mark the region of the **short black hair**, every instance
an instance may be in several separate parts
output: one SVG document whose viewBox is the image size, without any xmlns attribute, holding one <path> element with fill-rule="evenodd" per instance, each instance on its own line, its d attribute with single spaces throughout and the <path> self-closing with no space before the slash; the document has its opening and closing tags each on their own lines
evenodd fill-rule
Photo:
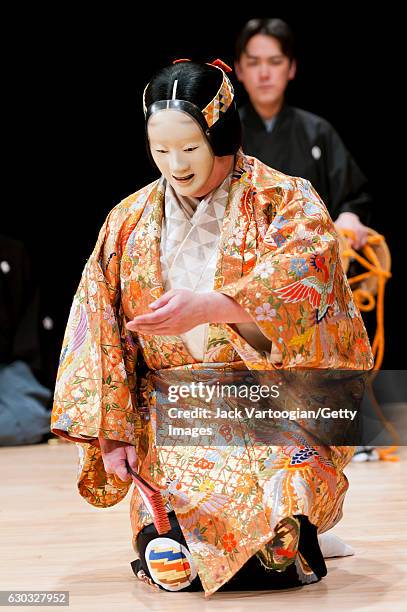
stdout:
<svg viewBox="0 0 407 612">
<path fill-rule="evenodd" d="M 275 18 L 256 18 L 247 22 L 239 34 L 236 40 L 235 51 L 235 58 L 238 62 L 241 56 L 246 50 L 248 44 L 251 38 L 258 34 L 266 35 L 277 39 L 280 44 L 282 52 L 291 62 L 296 56 L 293 31 L 287 23 L 281 19 Z"/>
<path fill-rule="evenodd" d="M 178 79 L 176 98 L 190 102 L 201 110 L 214 98 L 222 83 L 223 76 L 221 71 L 214 66 L 187 61 L 169 65 L 163 68 L 154 75 L 149 83 L 145 93 L 145 104 L 147 109 L 156 102 L 171 99 L 174 81 Z M 235 154 L 241 145 L 241 126 L 239 114 L 234 99 L 226 112 L 221 114 L 220 118 L 210 127 L 203 130 L 206 136 L 215 156 L 223 156 Z"/>
</svg>

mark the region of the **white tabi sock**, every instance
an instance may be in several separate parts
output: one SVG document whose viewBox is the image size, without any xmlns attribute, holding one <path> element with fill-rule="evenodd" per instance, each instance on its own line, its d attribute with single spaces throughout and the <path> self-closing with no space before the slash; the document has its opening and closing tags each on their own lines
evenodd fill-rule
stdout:
<svg viewBox="0 0 407 612">
<path fill-rule="evenodd" d="M 354 555 L 355 553 L 354 549 L 334 534 L 327 532 L 318 535 L 318 540 L 321 551 L 324 558 L 333 557 L 340 557 Z"/>
</svg>

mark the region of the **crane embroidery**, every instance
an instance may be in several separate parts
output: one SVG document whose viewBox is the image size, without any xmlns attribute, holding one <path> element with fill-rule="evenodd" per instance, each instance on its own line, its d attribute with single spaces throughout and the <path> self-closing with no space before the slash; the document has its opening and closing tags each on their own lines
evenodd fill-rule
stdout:
<svg viewBox="0 0 407 612">
<path fill-rule="evenodd" d="M 334 299 L 334 280 L 336 263 L 331 263 L 329 267 L 325 264 L 325 257 L 322 255 L 314 255 L 311 260 L 311 265 L 318 271 L 323 273 L 323 280 L 319 279 L 317 276 L 310 276 L 294 282 L 286 286 L 274 290 L 285 303 L 292 303 L 307 300 L 312 307 L 316 309 L 316 323 L 320 323 L 327 314 L 329 307 L 333 305 Z"/>
</svg>

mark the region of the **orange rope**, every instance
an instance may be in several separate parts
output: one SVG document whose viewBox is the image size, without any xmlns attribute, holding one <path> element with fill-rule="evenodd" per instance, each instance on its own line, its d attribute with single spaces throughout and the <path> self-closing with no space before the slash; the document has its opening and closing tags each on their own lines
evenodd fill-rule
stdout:
<svg viewBox="0 0 407 612">
<path fill-rule="evenodd" d="M 369 271 L 348 279 L 351 286 L 373 275 L 377 277 L 377 298 L 367 291 L 356 287 L 353 291 L 355 302 L 361 312 L 365 312 L 373 310 L 375 305 L 377 306 L 376 320 L 377 320 L 376 330 L 372 345 L 372 350 L 375 360 L 374 370 L 379 370 L 383 361 L 385 340 L 384 331 L 384 302 L 385 284 L 387 279 L 391 277 L 391 273 L 383 269 L 371 245 L 377 244 L 385 240 L 382 235 L 368 236 L 367 242 L 362 250 L 363 256 L 350 247 L 344 250 L 342 255 L 354 259 Z M 341 233 L 347 237 L 354 238 L 353 231 L 340 229 Z"/>
<path fill-rule="evenodd" d="M 362 255 L 349 246 L 343 251 L 342 256 L 353 258 L 369 271 L 348 279 L 350 286 L 374 276 L 377 278 L 377 294 L 376 301 L 373 294 L 366 290 L 361 288 L 352 289 L 355 302 L 361 312 L 372 311 L 376 304 L 376 330 L 372 345 L 372 350 L 375 361 L 374 370 L 380 370 L 383 361 L 385 341 L 384 326 L 384 304 L 385 284 L 391 276 L 390 272 L 383 269 L 372 246 L 384 241 L 384 236 L 377 234 L 368 236 L 367 242 L 362 250 Z M 399 457 L 393 454 L 400 446 L 394 445 L 376 449 L 380 459 L 390 461 L 400 461 Z M 392 424 L 387 421 L 382 412 L 378 403 L 374 398 L 373 389 L 371 388 L 373 403 L 376 411 L 395 441 L 399 442 L 399 436 Z M 340 229 L 341 234 L 349 238 L 354 238 L 354 234 L 351 230 Z"/>
<path fill-rule="evenodd" d="M 386 448 L 381 448 L 383 449 L 378 448 L 376 449 L 378 453 L 380 459 L 383 460 L 397 462 L 395 461 L 400 461 L 400 457 L 394 454 L 398 449 L 399 447 L 398 445 L 394 445 Z"/>
</svg>

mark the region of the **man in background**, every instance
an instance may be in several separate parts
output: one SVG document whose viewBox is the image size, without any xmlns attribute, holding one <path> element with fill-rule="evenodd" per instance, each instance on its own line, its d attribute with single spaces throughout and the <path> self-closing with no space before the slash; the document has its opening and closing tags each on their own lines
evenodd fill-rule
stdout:
<svg viewBox="0 0 407 612">
<path fill-rule="evenodd" d="M 288 24 L 279 19 L 252 19 L 245 25 L 236 41 L 235 66 L 236 74 L 248 93 L 249 102 L 240 109 L 243 131 L 243 149 L 246 154 L 255 156 L 268 165 L 287 174 L 308 179 L 324 201 L 337 228 L 353 230 L 355 238 L 350 243 L 356 249 L 363 247 L 367 239 L 367 226 L 370 216 L 371 199 L 367 186 L 367 180 L 335 130 L 325 119 L 309 112 L 289 105 L 285 102 L 285 91 L 290 80 L 294 79 L 296 72 L 293 34 Z"/>
</svg>

